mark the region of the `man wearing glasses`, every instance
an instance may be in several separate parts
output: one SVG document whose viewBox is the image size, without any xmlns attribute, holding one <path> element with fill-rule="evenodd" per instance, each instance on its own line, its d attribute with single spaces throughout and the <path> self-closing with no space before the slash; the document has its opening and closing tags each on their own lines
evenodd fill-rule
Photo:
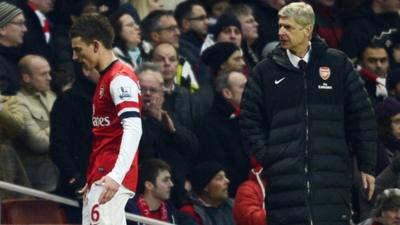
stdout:
<svg viewBox="0 0 400 225">
<path fill-rule="evenodd" d="M 145 55 L 149 56 L 151 50 L 161 43 L 168 43 L 170 44 L 181 53 L 179 50 L 179 41 L 181 33 L 178 27 L 178 24 L 174 17 L 172 11 L 164 10 L 157 10 L 152 12 L 147 16 L 144 19 L 141 24 L 143 37 L 146 42 L 151 43 L 149 48 L 144 47 Z M 178 58 L 179 64 L 178 63 L 179 69 L 176 75 L 175 81 L 178 86 L 184 87 L 193 92 L 198 90 L 199 86 L 195 76 L 194 77 L 193 68 L 195 61 L 190 60 L 186 55 L 179 54 Z"/>
<path fill-rule="evenodd" d="M 200 56 L 200 50 L 203 43 L 207 34 L 208 28 L 208 18 L 205 10 L 202 5 L 195 0 L 191 0 L 182 2 L 178 5 L 174 13 L 175 19 L 177 20 L 180 30 L 182 34 L 179 41 L 180 49 L 180 54 L 184 55 L 192 64 L 196 63 Z"/>
<path fill-rule="evenodd" d="M 18 73 L 17 66 L 20 57 L 17 51 L 16 47 L 20 46 L 23 42 L 23 38 L 24 34 L 27 30 L 25 23 L 25 18 L 23 14 L 21 9 L 11 4 L 5 2 L 1 2 L 0 5 L 0 93 L 7 95 L 15 95 L 19 88 L 20 78 Z"/>
</svg>

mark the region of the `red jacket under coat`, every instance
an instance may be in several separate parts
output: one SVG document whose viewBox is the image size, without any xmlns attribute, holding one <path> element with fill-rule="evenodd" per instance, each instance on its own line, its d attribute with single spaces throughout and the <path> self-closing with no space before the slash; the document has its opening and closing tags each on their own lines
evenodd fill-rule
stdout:
<svg viewBox="0 0 400 225">
<path fill-rule="evenodd" d="M 252 169 L 249 176 L 249 179 L 241 184 L 238 189 L 235 198 L 233 209 L 233 215 L 236 225 L 267 225 L 267 215 L 265 207 L 265 181 L 262 180 L 260 175 L 262 172 L 261 168 L 257 173 L 255 169 Z"/>
</svg>

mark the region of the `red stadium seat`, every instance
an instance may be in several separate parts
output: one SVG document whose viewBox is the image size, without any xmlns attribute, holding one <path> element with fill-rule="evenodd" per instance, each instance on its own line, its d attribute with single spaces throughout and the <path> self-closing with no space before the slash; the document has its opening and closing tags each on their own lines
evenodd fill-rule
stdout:
<svg viewBox="0 0 400 225">
<path fill-rule="evenodd" d="M 57 203 L 45 200 L 34 200 L 16 199 L 14 200 L 5 200 L 1 202 L 1 224 L 64 224 L 68 223 L 63 209 L 59 207 Z"/>
</svg>

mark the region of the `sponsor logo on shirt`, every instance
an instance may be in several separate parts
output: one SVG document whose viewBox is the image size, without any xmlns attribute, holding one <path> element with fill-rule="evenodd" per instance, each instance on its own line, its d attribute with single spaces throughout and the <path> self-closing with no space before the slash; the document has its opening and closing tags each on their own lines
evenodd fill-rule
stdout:
<svg viewBox="0 0 400 225">
<path fill-rule="evenodd" d="M 106 117 L 92 117 L 92 122 L 93 126 L 98 127 L 98 126 L 102 127 L 109 126 L 110 124 L 110 120 L 108 116 Z"/>
<path fill-rule="evenodd" d="M 131 93 L 131 87 L 120 87 L 119 90 L 119 97 L 120 99 L 124 99 L 131 98 L 132 94 Z"/>
</svg>

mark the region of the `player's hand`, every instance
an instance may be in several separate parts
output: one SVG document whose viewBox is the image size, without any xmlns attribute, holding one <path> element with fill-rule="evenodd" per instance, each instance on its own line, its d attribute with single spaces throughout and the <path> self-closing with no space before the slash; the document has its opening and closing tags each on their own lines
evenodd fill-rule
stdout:
<svg viewBox="0 0 400 225">
<path fill-rule="evenodd" d="M 364 189 L 368 190 L 368 200 L 371 200 L 375 189 L 375 178 L 373 176 L 361 171 L 361 176 Z"/>
<path fill-rule="evenodd" d="M 168 132 L 173 133 L 177 130 L 176 129 L 174 125 L 174 123 L 167 112 L 163 110 L 161 116 L 162 114 L 162 118 L 161 120 L 165 128 Z"/>
<path fill-rule="evenodd" d="M 102 185 L 104 189 L 102 193 L 101 193 L 98 202 L 99 200 L 99 204 L 104 204 L 113 198 L 116 193 L 118 190 L 120 185 L 115 181 L 111 178 L 107 176 L 105 176 L 96 182 L 96 185 Z"/>
</svg>

